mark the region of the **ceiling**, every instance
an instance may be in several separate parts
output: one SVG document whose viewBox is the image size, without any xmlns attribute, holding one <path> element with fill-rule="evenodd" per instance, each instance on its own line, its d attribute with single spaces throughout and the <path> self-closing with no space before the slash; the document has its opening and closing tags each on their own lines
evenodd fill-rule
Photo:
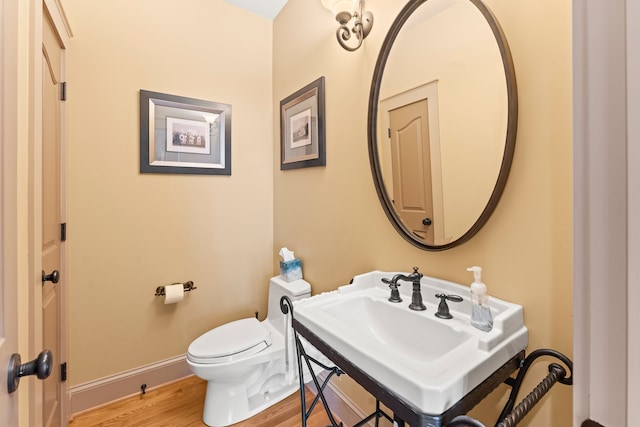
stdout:
<svg viewBox="0 0 640 427">
<path fill-rule="evenodd" d="M 223 0 L 228 3 L 232 4 L 271 20 L 275 18 L 288 0 Z"/>
</svg>

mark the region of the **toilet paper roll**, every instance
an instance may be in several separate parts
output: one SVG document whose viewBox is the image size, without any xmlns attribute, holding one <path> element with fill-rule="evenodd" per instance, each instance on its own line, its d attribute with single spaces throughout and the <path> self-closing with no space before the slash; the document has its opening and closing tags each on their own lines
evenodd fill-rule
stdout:
<svg viewBox="0 0 640 427">
<path fill-rule="evenodd" d="M 165 286 L 165 299 L 164 304 L 173 304 L 183 300 L 184 296 L 184 285 L 180 284 L 171 285 Z"/>
</svg>

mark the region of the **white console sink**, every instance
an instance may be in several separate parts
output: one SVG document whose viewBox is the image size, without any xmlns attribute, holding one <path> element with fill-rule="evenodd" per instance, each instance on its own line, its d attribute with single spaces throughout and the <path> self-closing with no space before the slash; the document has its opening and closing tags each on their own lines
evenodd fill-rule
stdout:
<svg viewBox="0 0 640 427">
<path fill-rule="evenodd" d="M 526 347 L 528 342 L 528 333 L 523 321 L 523 311 L 521 306 L 493 298 L 488 301 L 495 321 L 491 332 L 482 332 L 469 324 L 471 309 L 468 287 L 425 276 L 421 281 L 423 301 L 427 311 L 413 311 L 408 308 L 411 298 L 412 286 L 410 282 L 401 282 L 400 291 L 403 302 L 393 303 L 388 301 L 390 290 L 381 279 L 393 277 L 397 272 L 375 271 L 354 277 L 353 284 L 294 303 L 294 318 L 357 367 L 422 412 L 428 414 L 440 414 L 444 412 Z M 455 294 L 464 297 L 462 303 L 448 302 L 453 319 L 441 319 L 435 316 L 439 301 L 437 293 Z"/>
</svg>

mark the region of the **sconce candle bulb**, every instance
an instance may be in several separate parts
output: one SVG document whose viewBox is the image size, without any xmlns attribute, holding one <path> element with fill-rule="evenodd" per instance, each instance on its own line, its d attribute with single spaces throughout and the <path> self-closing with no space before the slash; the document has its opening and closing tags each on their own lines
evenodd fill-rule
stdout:
<svg viewBox="0 0 640 427">
<path fill-rule="evenodd" d="M 336 36 L 339 43 L 345 50 L 354 51 L 360 47 L 372 28 L 373 24 L 373 14 L 365 9 L 365 0 L 321 0 L 322 5 L 332 12 L 340 25 L 336 32 Z M 351 46 L 347 43 L 351 38 L 354 34 L 357 40 L 355 46 Z M 353 23 L 350 29 L 350 23 Z"/>
<path fill-rule="evenodd" d="M 321 0 L 322 5 L 336 16 L 341 12 L 348 12 L 349 14 L 355 9 L 356 5 L 354 0 Z"/>
</svg>

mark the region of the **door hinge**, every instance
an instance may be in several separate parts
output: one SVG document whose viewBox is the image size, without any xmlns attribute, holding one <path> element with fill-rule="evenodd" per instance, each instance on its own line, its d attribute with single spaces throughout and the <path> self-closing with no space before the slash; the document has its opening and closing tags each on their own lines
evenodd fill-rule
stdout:
<svg viewBox="0 0 640 427">
<path fill-rule="evenodd" d="M 61 242 L 65 242 L 67 238 L 67 225 L 66 223 L 62 223 L 61 226 L 61 231 L 60 238 Z"/>
<path fill-rule="evenodd" d="M 388 138 L 391 138 L 391 130 L 392 129 L 388 128 Z"/>
<path fill-rule="evenodd" d="M 60 376 L 61 382 L 65 382 L 67 379 L 67 362 L 65 362 L 61 364 L 60 369 Z"/>
<path fill-rule="evenodd" d="M 66 101 L 67 99 L 67 82 L 61 82 L 61 89 L 60 100 L 62 101 Z"/>
</svg>

